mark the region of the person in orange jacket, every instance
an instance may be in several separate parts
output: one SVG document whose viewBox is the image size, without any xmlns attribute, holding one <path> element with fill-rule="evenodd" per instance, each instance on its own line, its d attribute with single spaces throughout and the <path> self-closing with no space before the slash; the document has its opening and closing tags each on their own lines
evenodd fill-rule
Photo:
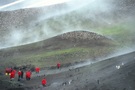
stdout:
<svg viewBox="0 0 135 90">
<path fill-rule="evenodd" d="M 12 69 L 10 75 L 9 73 L 10 77 L 10 80 L 13 80 L 15 77 L 15 73 Z"/>
<path fill-rule="evenodd" d="M 42 83 L 43 86 L 46 86 L 47 82 L 48 81 L 44 78 L 43 78 L 41 83 Z"/>
<path fill-rule="evenodd" d="M 57 63 L 57 68 L 59 69 L 61 65 L 60 63 Z"/>
<path fill-rule="evenodd" d="M 30 80 L 31 78 L 31 74 L 32 74 L 30 70 L 26 72 L 26 80 Z"/>
<path fill-rule="evenodd" d="M 20 69 L 18 72 L 18 81 L 20 81 L 22 73 Z"/>
</svg>

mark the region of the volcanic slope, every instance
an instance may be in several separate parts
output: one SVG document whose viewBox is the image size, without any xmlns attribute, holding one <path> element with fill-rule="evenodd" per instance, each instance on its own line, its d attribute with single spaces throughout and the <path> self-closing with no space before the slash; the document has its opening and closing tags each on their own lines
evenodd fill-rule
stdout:
<svg viewBox="0 0 135 90">
<path fill-rule="evenodd" d="M 72 32 L 68 32 L 54 37 L 46 40 L 30 44 L 14 47 L 2 49 L 0 51 L 0 60 L 4 63 L 0 63 L 1 69 L 2 69 L 9 66 L 11 67 L 15 66 L 28 65 L 30 64 L 35 66 L 46 67 L 55 66 L 57 62 L 61 62 L 63 64 L 78 62 L 86 60 L 98 60 L 99 57 L 100 59 L 106 57 L 114 52 L 118 46 L 118 43 L 101 35 L 92 32 L 84 31 L 74 31 Z"/>
<path fill-rule="evenodd" d="M 133 52 L 119 56 L 111 58 L 101 61 L 97 62 L 87 66 L 76 68 L 74 68 L 68 69 L 68 67 L 63 68 L 59 69 L 42 70 L 39 75 L 41 75 L 39 78 L 35 73 L 32 73 L 32 79 L 29 81 L 23 80 L 22 82 L 18 82 L 16 77 L 14 81 L 10 81 L 6 82 L 6 80 L 2 81 L 0 79 L 0 86 L 1 90 L 135 90 L 135 85 L 134 87 L 135 81 L 135 76 L 134 78 L 135 72 L 135 56 L 135 52 Z M 45 77 L 44 75 L 45 73 L 47 81 L 47 85 L 46 87 L 42 87 L 41 82 L 41 80 Z M 54 72 L 51 74 L 46 74 L 49 72 Z M 42 76 L 42 71 L 44 73 Z M 119 66 L 119 68 L 117 67 L 115 66 Z M 67 70 L 65 71 L 66 68 Z M 58 72 L 60 73 L 57 73 Z"/>
<path fill-rule="evenodd" d="M 123 38 L 119 37 L 119 34 L 125 37 L 123 34 L 123 32 L 118 34 L 116 29 L 118 29 L 116 27 L 117 25 L 119 29 L 123 31 L 123 26 L 126 31 L 124 34 L 129 34 L 129 36 L 134 36 L 133 32 L 130 33 L 129 31 L 131 23 L 132 23 L 134 27 L 134 22 L 128 22 L 128 18 L 134 21 L 134 17 L 132 18 L 130 17 L 134 16 L 134 7 L 135 5 L 134 0 L 128 0 L 130 1 L 124 0 L 112 0 L 108 2 L 106 2 L 107 6 L 101 3 L 91 3 L 83 8 L 77 9 L 72 11 L 72 10 L 68 12 L 68 8 L 69 9 L 73 8 L 64 3 L 56 5 L 48 6 L 40 8 L 33 8 L 21 9 L 13 11 L 1 11 L 0 14 L 0 48 L 18 45 L 33 42 L 38 40 L 42 40 L 48 38 L 49 38 L 53 35 L 48 35 L 46 30 L 49 30 L 56 35 L 57 35 L 68 30 L 66 29 L 75 30 L 81 29 L 84 30 L 96 30 L 99 34 L 99 28 L 105 30 L 107 27 L 107 33 L 113 27 L 116 31 L 112 30 L 117 34 L 114 37 L 114 33 L 111 33 L 112 36 L 121 42 L 123 42 Z M 124 38 L 124 42 L 125 41 L 129 41 L 133 38 L 134 41 L 134 37 L 129 38 L 128 36 L 129 40 L 125 40 L 128 38 Z M 16 40 L 15 36 L 18 36 L 21 35 L 21 38 L 17 39 Z M 114 7 L 114 11 L 112 11 L 109 8 L 111 8 L 112 7 Z M 106 7 L 109 9 L 104 11 L 104 7 Z M 100 6 L 101 4 L 101 9 L 96 9 Z M 111 4 L 111 7 L 108 7 L 108 3 L 109 5 Z M 36 34 L 37 38 L 33 38 Z M 120 22 L 124 22 L 125 23 L 120 23 Z M 107 0 L 103 0 L 103 2 L 105 1 Z M 134 32 L 134 28 L 133 26 L 133 30 Z M 126 42 L 124 43 L 128 43 L 130 42 Z M 127 26 L 126 28 L 124 27 Z"/>
</svg>

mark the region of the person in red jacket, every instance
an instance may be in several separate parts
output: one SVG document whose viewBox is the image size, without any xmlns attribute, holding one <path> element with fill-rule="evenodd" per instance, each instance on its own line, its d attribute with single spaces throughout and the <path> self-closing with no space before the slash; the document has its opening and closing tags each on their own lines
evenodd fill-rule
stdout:
<svg viewBox="0 0 135 90">
<path fill-rule="evenodd" d="M 5 70 L 5 74 L 7 75 L 11 75 L 10 74 L 12 70 L 12 68 L 6 68 Z"/>
<path fill-rule="evenodd" d="M 14 69 L 13 70 L 13 71 L 16 75 L 16 70 Z"/>
<path fill-rule="evenodd" d="M 40 72 L 40 68 L 38 67 L 35 68 L 36 73 L 39 73 Z"/>
<path fill-rule="evenodd" d="M 41 83 L 42 83 L 43 86 L 46 86 L 47 82 L 48 81 L 44 78 L 43 78 Z"/>
<path fill-rule="evenodd" d="M 13 80 L 15 77 L 15 73 L 12 69 L 10 75 L 9 73 L 10 77 L 10 80 Z"/>
<path fill-rule="evenodd" d="M 59 63 L 57 63 L 57 68 L 59 69 L 61 64 Z"/>
<path fill-rule="evenodd" d="M 14 69 L 13 68 L 14 76 L 14 78 L 16 74 L 16 70 Z"/>
<path fill-rule="evenodd" d="M 19 70 L 18 73 L 18 81 L 20 81 L 22 73 L 21 74 L 21 70 Z"/>
<path fill-rule="evenodd" d="M 32 74 L 30 70 L 26 72 L 26 80 L 30 80 L 31 78 L 31 74 Z"/>
</svg>

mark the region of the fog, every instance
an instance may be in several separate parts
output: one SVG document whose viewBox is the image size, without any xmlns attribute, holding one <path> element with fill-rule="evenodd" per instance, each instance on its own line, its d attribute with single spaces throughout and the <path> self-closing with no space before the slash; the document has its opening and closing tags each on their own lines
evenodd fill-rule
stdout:
<svg viewBox="0 0 135 90">
<path fill-rule="evenodd" d="M 32 8 L 38 8 L 40 7 L 44 10 L 41 11 L 43 11 L 41 15 L 37 15 L 36 19 L 33 20 L 28 22 L 28 27 L 26 28 L 25 24 L 18 29 L 14 28 L 14 24 L 12 29 L 10 29 L 9 33 L 6 33 L 4 37 L 4 42 L 0 43 L 0 48 L 5 48 L 10 47 L 27 44 L 40 41 L 66 32 L 78 30 L 94 31 L 94 32 L 102 34 L 102 33 L 97 30 L 106 27 L 112 27 L 116 25 L 118 25 L 125 24 L 129 26 L 124 28 L 128 29 L 131 34 L 133 30 L 134 32 L 134 18 L 135 12 L 134 10 L 135 4 L 133 0 L 118 0 L 120 1 L 112 0 L 51 0 L 53 1 L 47 0 L 48 1 L 42 0 L 20 0 L 7 3 L 4 2 L 4 0 L 0 1 L 4 4 L 0 6 L 0 11 L 9 11 L 11 12 L 15 10 L 25 9 Z M 87 25 L 86 24 L 88 23 L 84 23 L 85 19 L 86 20 L 92 23 Z M 27 20 L 28 19 L 24 18 L 23 17 L 22 24 L 25 19 Z M 48 9 L 48 6 L 52 6 L 50 7 Z M 5 21 L 0 21 L 3 22 L 7 22 Z M 83 26 L 82 22 L 83 23 L 85 24 Z M 109 36 L 112 38 L 114 37 Z M 5 18 L 7 17 L 6 15 Z"/>
</svg>

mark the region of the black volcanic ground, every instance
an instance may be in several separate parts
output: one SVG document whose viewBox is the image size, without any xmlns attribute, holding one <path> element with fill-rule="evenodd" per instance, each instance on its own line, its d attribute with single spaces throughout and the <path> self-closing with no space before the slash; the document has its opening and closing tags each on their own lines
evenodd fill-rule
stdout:
<svg viewBox="0 0 135 90">
<path fill-rule="evenodd" d="M 40 77 L 36 77 L 38 76 L 33 72 L 32 79 L 29 81 L 24 80 L 20 82 L 17 81 L 17 76 L 14 81 L 8 81 L 8 78 L 3 81 L 0 80 L 0 84 L 1 90 L 43 90 L 85 90 L 134 90 L 135 88 L 134 83 L 135 85 L 134 71 L 135 73 L 134 65 L 135 67 L 134 59 L 135 61 L 135 52 L 133 52 L 128 54 L 127 54 L 112 58 L 92 64 L 91 64 L 87 66 L 77 68 L 69 67 L 62 67 L 59 71 L 58 69 L 54 69 L 44 70 L 39 73 Z M 47 86 L 42 88 L 41 81 L 43 77 L 46 77 L 47 81 Z M 120 66 L 119 70 L 118 68 L 117 70 L 116 66 Z M 0 76 L 3 77 L 4 79 L 4 76 Z M 43 75 L 45 74 L 46 76 Z"/>
</svg>

